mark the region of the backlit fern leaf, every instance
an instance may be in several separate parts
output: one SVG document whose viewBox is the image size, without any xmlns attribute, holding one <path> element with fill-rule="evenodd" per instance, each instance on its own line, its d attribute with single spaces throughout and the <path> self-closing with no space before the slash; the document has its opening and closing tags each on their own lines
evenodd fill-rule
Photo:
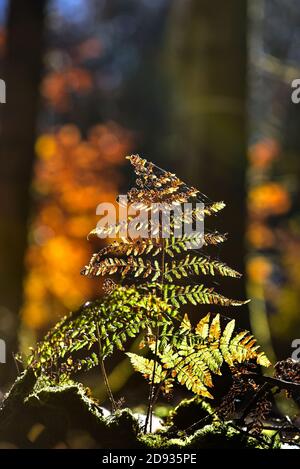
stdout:
<svg viewBox="0 0 300 469">
<path fill-rule="evenodd" d="M 216 245 L 226 240 L 226 235 L 215 232 L 198 232 L 205 217 L 214 215 L 224 208 L 224 202 L 213 202 L 198 190 L 185 184 L 175 174 L 165 171 L 137 155 L 130 155 L 129 159 L 137 176 L 135 185 L 127 194 L 127 199 L 140 213 L 136 221 L 134 215 L 127 214 L 127 218 L 113 224 L 99 225 L 88 235 L 114 238 L 110 244 L 94 254 L 81 273 L 93 277 L 108 276 L 105 282 L 106 296 L 101 300 L 85 306 L 58 324 L 37 347 L 29 359 L 29 365 L 38 373 L 53 377 L 66 376 L 81 369 L 89 369 L 99 363 L 106 383 L 103 361 L 116 349 L 125 350 L 129 340 L 143 334 L 143 344 L 148 344 L 154 355 L 153 360 L 132 354 L 128 355 L 135 369 L 147 377 L 151 386 L 149 409 L 153 408 L 154 385 L 158 385 L 168 393 L 175 379 L 195 393 L 207 397 L 212 397 L 213 376 L 220 374 L 223 364 L 233 365 L 251 360 L 268 367 L 269 362 L 265 355 L 259 351 L 254 338 L 247 332 L 235 332 L 235 321 L 228 321 L 224 328 L 218 315 L 212 318 L 209 313 L 193 328 L 188 317 L 183 315 L 182 306 L 189 304 L 198 305 L 241 306 L 247 302 L 228 298 L 205 285 L 202 277 L 218 275 L 239 278 L 241 274 L 224 263 L 205 254 L 204 248 Z M 164 227 L 160 204 L 164 205 L 170 212 L 169 223 Z M 117 278 L 128 283 L 117 287 Z M 118 200 L 120 207 L 125 199 Z M 148 410 L 148 418 L 153 410 Z M 129 230 L 134 225 L 134 231 Z"/>
<path fill-rule="evenodd" d="M 122 238 L 121 240 L 117 240 L 112 242 L 111 244 L 104 248 L 96 254 L 94 262 L 98 262 L 107 256 L 112 255 L 128 256 L 132 255 L 136 256 L 151 253 L 152 256 L 156 256 L 161 250 L 161 244 L 159 238 L 139 238 L 132 240 Z"/>
<path fill-rule="evenodd" d="M 204 210 L 205 215 L 208 216 L 215 214 L 223 209 L 226 205 L 223 201 L 218 201 L 220 202 L 213 202 L 207 205 Z"/>
<path fill-rule="evenodd" d="M 151 254 L 154 257 L 161 253 L 163 248 L 163 244 L 161 238 L 141 238 L 133 239 L 121 238 L 120 240 L 116 240 L 93 255 L 88 266 L 84 269 L 83 273 L 87 275 L 94 274 L 95 270 L 102 260 L 110 256 L 138 256 Z M 170 238 L 165 239 L 164 249 L 166 254 L 171 257 L 181 254 L 193 248 L 197 249 L 202 238 L 202 236 L 197 233 L 193 233 L 191 234 L 185 234 L 181 237 L 170 236 Z M 218 244 L 226 240 L 226 235 L 215 232 L 213 233 L 205 233 L 203 241 L 204 246 Z"/>
<path fill-rule="evenodd" d="M 196 285 L 192 285 L 180 286 L 172 284 L 168 284 L 163 287 L 164 299 L 167 302 L 171 302 L 175 307 L 179 307 L 188 303 L 195 305 L 200 304 L 217 304 L 223 306 L 240 306 L 247 303 L 249 301 L 244 301 L 234 300 L 226 297 L 214 291 L 214 289 L 205 287 L 203 284 Z"/>
<path fill-rule="evenodd" d="M 188 254 L 185 258 L 179 261 L 172 261 L 172 263 L 165 263 L 165 278 L 171 282 L 174 278 L 180 279 L 183 277 L 187 277 L 191 274 L 198 275 L 202 274 L 205 275 L 211 275 L 213 276 L 217 274 L 224 276 L 236 277 L 237 278 L 241 277 L 241 274 L 235 270 L 227 266 L 225 263 L 202 256 L 191 256 Z"/>
<path fill-rule="evenodd" d="M 152 376 L 154 365 L 154 360 L 150 360 L 137 354 L 129 352 L 125 354 L 130 358 L 131 363 L 135 370 L 143 374 L 144 377 L 149 380 Z M 154 383 L 158 384 L 162 382 L 166 379 L 167 371 L 163 369 L 161 365 L 157 364 L 155 368 Z"/>
<path fill-rule="evenodd" d="M 144 257 L 138 257 L 130 254 L 126 259 L 117 257 L 108 257 L 98 260 L 97 253 L 91 260 L 90 264 L 85 269 L 85 275 L 92 275 L 97 276 L 112 275 L 118 272 L 123 277 L 130 273 L 136 277 L 142 276 L 144 278 L 149 278 L 154 281 L 161 275 L 160 264 L 156 261 L 144 260 Z M 174 278 L 179 279 L 193 275 L 214 275 L 219 274 L 223 276 L 238 277 L 242 276 L 238 272 L 219 261 L 210 259 L 203 256 L 194 256 L 192 257 L 188 254 L 185 258 L 179 261 L 173 261 L 165 264 L 165 269 L 163 275 L 168 281 L 173 281 Z"/>
<path fill-rule="evenodd" d="M 220 375 L 222 365 L 226 363 L 231 366 L 252 360 L 264 366 L 271 365 L 263 352 L 258 352 L 258 347 L 254 338 L 247 330 L 234 334 L 235 326 L 235 320 L 230 321 L 222 331 L 219 313 L 212 318 L 209 312 L 205 317 L 200 320 L 194 330 L 187 316 L 185 316 L 179 329 L 178 336 L 176 341 L 163 346 L 158 341 L 158 354 L 159 360 L 157 366 L 159 370 L 169 370 L 169 373 L 159 375 L 162 383 L 165 378 L 171 377 L 195 393 L 205 397 L 213 398 L 209 388 L 213 388 L 213 374 Z M 137 356 L 131 353 L 130 358 L 136 370 L 143 373 L 143 367 L 139 365 Z M 150 348 L 153 352 L 156 344 L 151 342 Z"/>
<path fill-rule="evenodd" d="M 219 260 L 210 258 L 199 251 L 199 246 L 215 245 L 225 240 L 227 236 L 217 233 L 204 233 L 194 232 L 180 236 L 175 236 L 173 232 L 175 226 L 180 227 L 184 224 L 191 224 L 196 220 L 216 213 L 226 205 L 222 202 L 212 202 L 197 190 L 189 187 L 173 174 L 162 170 L 136 155 L 128 157 L 138 177 L 138 187 L 131 189 L 127 195 L 129 200 L 137 205 L 141 211 L 146 211 L 157 204 L 161 203 L 170 204 L 176 202 L 177 206 L 186 201 L 201 201 L 202 205 L 193 207 L 179 213 L 175 212 L 170 220 L 170 232 L 168 237 L 162 239 L 161 224 L 156 225 L 157 232 L 154 238 L 143 238 L 139 236 L 135 239 L 123 238 L 115 240 L 109 246 L 94 254 L 89 264 L 83 269 L 82 274 L 90 276 L 102 276 L 119 274 L 121 278 L 129 278 L 131 283 L 135 278 L 140 282 L 163 282 L 170 292 L 176 281 L 193 276 L 206 275 L 219 275 L 223 276 L 240 277 L 238 272 Z M 223 306 L 239 306 L 245 302 L 229 299 L 211 289 L 201 285 L 194 287 L 188 285 L 184 288 L 179 286 L 169 299 L 172 304 L 177 307 L 188 302 L 195 304 L 219 304 Z M 134 216 L 130 215 L 115 227 L 101 227 L 102 234 L 120 233 L 121 229 L 128 228 Z M 139 221 L 141 230 L 152 229 L 151 224 L 152 217 Z M 172 262 L 166 260 L 163 270 L 161 265 L 163 256 L 173 258 Z M 188 252 L 191 248 L 195 250 L 193 256 Z"/>
<path fill-rule="evenodd" d="M 227 237 L 226 234 L 222 234 L 217 232 L 212 232 L 214 233 L 205 233 L 204 235 L 205 245 L 216 245 L 225 241 L 226 241 Z"/>
<path fill-rule="evenodd" d="M 138 336 L 142 330 L 146 332 L 157 324 L 157 316 L 161 316 L 161 325 L 171 324 L 173 319 L 179 317 L 179 311 L 173 308 L 157 297 L 150 294 L 145 295 L 133 286 L 129 288 L 117 287 L 112 294 L 103 299 L 93 303 L 85 305 L 79 310 L 62 319 L 38 345 L 29 358 L 29 364 L 38 373 L 51 374 L 58 370 L 66 375 L 79 369 L 88 369 L 98 364 L 99 358 L 105 358 L 113 353 L 115 348 L 122 350 L 129 339 Z M 101 353 L 92 355 L 89 351 L 98 346 L 99 339 L 101 343 Z M 84 352 L 84 356 L 78 356 L 78 352 Z"/>
<path fill-rule="evenodd" d="M 191 249 L 199 249 L 199 243 L 203 240 L 203 246 L 216 245 L 225 241 L 227 235 L 216 232 L 211 233 L 204 233 L 204 236 L 200 233 L 185 234 L 181 237 L 170 236 L 170 238 L 165 240 L 165 249 L 166 253 L 172 257 L 177 254 L 181 254 Z"/>
<path fill-rule="evenodd" d="M 130 273 L 136 277 L 143 276 L 143 278 L 151 277 L 153 280 L 160 275 L 160 268 L 157 262 L 151 263 L 150 260 L 145 260 L 141 257 L 128 256 L 126 259 L 115 257 L 112 258 L 110 257 L 104 259 L 99 262 L 92 261 L 89 266 L 85 267 L 85 275 L 92 275 L 97 276 L 112 275 L 118 272 L 122 276 L 120 277 L 124 277 Z"/>
</svg>

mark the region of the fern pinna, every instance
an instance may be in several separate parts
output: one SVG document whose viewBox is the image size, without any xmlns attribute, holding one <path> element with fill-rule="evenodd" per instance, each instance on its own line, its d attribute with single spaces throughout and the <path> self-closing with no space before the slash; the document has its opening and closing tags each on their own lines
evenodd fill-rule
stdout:
<svg viewBox="0 0 300 469">
<path fill-rule="evenodd" d="M 235 322 L 215 313 L 201 314 L 197 326 L 192 328 L 187 308 L 199 305 L 240 306 L 247 302 L 228 298 L 205 284 L 205 277 L 218 275 L 239 278 L 239 273 L 219 260 L 209 257 L 205 252 L 206 247 L 216 245 L 226 240 L 226 236 L 217 232 L 195 232 L 191 230 L 178 236 L 178 228 L 189 225 L 194 226 L 196 221 L 216 214 L 226 205 L 222 202 L 213 202 L 194 188 L 188 186 L 175 175 L 160 168 L 137 155 L 127 156 L 136 173 L 136 184 L 127 194 L 128 202 L 135 205 L 143 216 L 135 224 L 135 236 L 131 236 L 129 228 L 134 222 L 134 215 L 129 215 L 125 221 L 97 226 L 88 237 L 96 236 L 114 238 L 110 244 L 93 255 L 89 263 L 82 271 L 83 275 L 94 277 L 105 276 L 104 286 L 106 293 L 104 299 L 84 307 L 76 314 L 64 319 L 47 337 L 30 359 L 32 366 L 43 367 L 44 373 L 59 369 L 64 376 L 79 368 L 89 368 L 100 363 L 108 389 L 109 389 L 103 361 L 117 348 L 125 351 L 128 339 L 141 335 L 141 347 L 147 346 L 153 358 L 147 358 L 128 352 L 133 368 L 142 373 L 150 382 L 146 428 L 150 424 L 153 406 L 160 391 L 170 392 L 175 380 L 195 393 L 208 398 L 212 398 L 213 374 L 220 374 L 223 363 L 233 367 L 237 364 L 251 361 L 264 366 L 269 366 L 268 358 L 259 349 L 254 338 L 246 331 L 235 331 Z M 165 204 L 180 207 L 187 202 L 189 210 L 172 212 L 166 235 L 161 214 L 154 220 L 147 216 L 153 209 Z M 75 355 L 82 349 L 91 350 L 84 357 Z M 98 346 L 98 353 L 92 352 L 94 344 Z"/>
</svg>

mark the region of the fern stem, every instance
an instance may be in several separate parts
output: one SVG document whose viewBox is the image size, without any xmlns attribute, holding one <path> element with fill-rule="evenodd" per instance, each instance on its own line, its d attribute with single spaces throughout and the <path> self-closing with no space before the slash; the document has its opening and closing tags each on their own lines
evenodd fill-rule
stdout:
<svg viewBox="0 0 300 469">
<path fill-rule="evenodd" d="M 96 325 L 98 343 L 99 351 L 99 361 L 102 374 L 104 382 L 107 392 L 109 400 L 111 404 L 112 410 L 114 413 L 117 409 L 117 407 L 110 387 L 108 378 L 105 367 L 103 358 L 102 357 L 102 347 L 99 328 L 99 325 L 97 321 L 95 321 Z"/>
<path fill-rule="evenodd" d="M 156 324 L 156 328 L 155 339 L 156 337 L 154 356 L 155 356 L 149 392 L 148 402 L 148 406 L 145 424 L 145 428 L 144 432 L 147 433 L 148 424 L 150 423 L 149 428 L 150 426 L 150 434 L 152 431 L 153 407 L 156 400 L 154 395 L 155 387 L 155 377 L 157 360 L 158 352 L 159 330 L 159 319 L 157 314 Z M 163 292 L 165 272 L 165 240 L 163 237 L 162 242 L 162 249 L 161 272 L 161 296 L 163 299 Z"/>
</svg>

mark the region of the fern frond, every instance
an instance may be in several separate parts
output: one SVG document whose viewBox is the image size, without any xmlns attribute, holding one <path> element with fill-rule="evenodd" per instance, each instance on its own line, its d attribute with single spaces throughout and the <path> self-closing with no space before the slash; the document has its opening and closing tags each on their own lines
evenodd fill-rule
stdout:
<svg viewBox="0 0 300 469">
<path fill-rule="evenodd" d="M 215 214 L 226 206 L 223 202 L 214 202 L 204 206 L 204 208 L 199 207 L 193 208 L 186 208 L 180 213 L 172 213 L 174 205 L 186 202 L 183 200 L 178 200 L 178 195 L 174 194 L 174 197 L 167 201 L 154 201 L 152 194 L 148 202 L 139 203 L 135 205 L 135 210 L 147 212 L 151 210 L 152 216 L 161 209 L 159 208 L 155 208 L 155 204 L 164 204 L 166 214 L 169 206 L 170 212 L 170 226 L 162 226 L 154 222 L 152 218 L 139 221 L 136 231 L 147 232 L 153 237 L 158 236 L 161 232 L 165 237 L 171 235 L 175 229 L 180 229 L 184 226 L 187 227 L 191 225 L 196 221 L 204 221 L 204 217 Z M 87 239 L 91 239 L 95 237 L 103 238 L 108 237 L 117 237 L 120 233 L 129 232 L 130 225 L 136 216 L 129 214 L 127 219 L 115 224 L 111 224 L 104 226 L 98 226 L 89 233 Z M 211 236 L 207 236 L 208 244 L 216 244 L 216 243 L 225 241 L 224 234 L 214 238 Z M 186 198 L 182 195 L 182 199 Z M 209 241 L 215 241 L 210 243 Z"/>
<path fill-rule="evenodd" d="M 95 254 L 94 262 L 100 262 L 104 258 L 109 255 L 116 256 L 116 255 L 123 256 L 131 256 L 129 255 L 138 256 L 150 254 L 155 257 L 161 250 L 161 242 L 159 238 L 138 238 L 133 240 L 125 238 L 121 238 L 120 240 L 116 240 Z"/>
<path fill-rule="evenodd" d="M 126 259 L 114 257 L 113 258 L 109 257 L 97 262 L 93 257 L 90 263 L 82 272 L 84 275 L 91 276 L 97 276 L 112 275 L 118 272 L 122 277 L 126 277 L 126 275 L 130 274 L 137 278 L 137 277 L 150 278 L 154 281 L 159 277 L 161 272 L 160 267 L 157 261 L 153 263 L 149 260 L 145 260 L 141 257 L 130 256 Z"/>
<path fill-rule="evenodd" d="M 179 329 L 177 341 L 172 344 L 162 345 L 161 340 L 158 341 L 158 356 L 162 366 L 158 371 L 169 370 L 164 377 L 167 378 L 169 374 L 181 384 L 186 386 L 190 390 L 204 397 L 212 398 L 213 397 L 209 389 L 213 387 L 213 375 L 220 375 L 222 366 L 224 362 L 231 366 L 237 363 L 243 363 L 253 360 L 258 364 L 262 364 L 267 367 L 271 364 L 263 352 L 258 352 L 258 347 L 254 338 L 248 331 L 237 332 L 234 336 L 235 324 L 235 320 L 230 321 L 222 331 L 219 313 L 211 319 L 210 313 L 209 313 L 200 320 L 192 333 L 192 327 L 189 318 L 185 315 Z M 136 366 L 137 371 L 143 372 L 143 367 Z M 151 345 L 152 352 L 156 347 L 154 341 Z M 160 379 L 163 379 L 163 375 L 160 375 Z M 134 361 L 138 362 L 136 356 Z"/>
<path fill-rule="evenodd" d="M 216 201 L 218 202 L 213 202 L 208 205 L 206 205 L 204 211 L 206 216 L 214 215 L 215 214 L 222 210 L 227 205 L 222 201 Z"/>
<path fill-rule="evenodd" d="M 130 223 L 136 218 L 132 215 L 128 215 L 128 219 L 115 224 L 111 224 L 104 226 L 99 226 L 99 225 L 88 234 L 87 239 L 89 240 L 96 237 L 103 238 L 110 238 L 119 237 L 120 233 L 129 231 Z M 150 226 L 149 222 L 145 219 L 146 220 L 142 222 L 136 227 L 136 231 L 148 230 L 149 226 Z"/>
<path fill-rule="evenodd" d="M 215 231 L 216 232 L 210 233 L 205 233 L 204 235 L 204 239 L 205 245 L 216 245 L 225 241 L 226 241 L 227 237 L 227 235 L 226 234 L 222 234 Z"/>
<path fill-rule="evenodd" d="M 178 237 L 171 236 L 165 240 L 165 250 L 166 254 L 172 257 L 176 256 L 177 254 L 181 254 L 186 252 L 191 249 L 199 249 L 199 245 L 202 240 L 203 242 L 203 246 L 216 245 L 225 241 L 227 235 L 216 232 L 212 233 L 204 233 L 204 236 L 200 233 L 183 234 L 185 235 Z"/>
<path fill-rule="evenodd" d="M 132 155 L 125 158 L 129 159 L 134 168 L 135 173 L 139 176 L 138 183 L 138 188 L 136 187 L 130 190 L 128 194 L 130 201 L 134 202 L 155 203 L 166 202 L 168 203 L 177 202 L 181 203 L 186 202 L 191 198 L 196 197 L 199 191 L 193 187 L 189 187 L 174 174 L 163 170 L 152 163 L 136 155 Z"/>
<path fill-rule="evenodd" d="M 141 264 L 141 259 L 135 263 L 131 263 L 131 258 L 149 254 L 150 253 L 154 258 L 161 250 L 161 244 L 158 238 L 154 239 L 149 238 L 143 239 L 141 238 L 134 240 L 123 239 L 117 240 L 101 250 L 97 253 L 94 253 L 88 265 L 81 271 L 82 275 L 92 276 L 96 276 L 110 274 L 110 275 L 118 271 L 124 270 L 127 264 L 127 262 L 115 256 L 119 255 L 120 256 L 129 257 L 130 270 L 134 270 L 134 268 Z M 112 257 L 105 257 L 107 256 L 114 256 Z"/>
<path fill-rule="evenodd" d="M 176 307 L 190 303 L 194 305 L 201 304 L 218 304 L 222 306 L 240 306 L 249 302 L 247 301 L 241 301 L 228 298 L 214 291 L 214 289 L 205 287 L 203 284 L 197 285 L 193 285 L 181 286 L 170 284 L 165 285 L 163 290 L 164 294 L 164 301 L 172 303 Z"/>
<path fill-rule="evenodd" d="M 165 278 L 171 282 L 174 278 L 180 279 L 183 277 L 187 277 L 191 274 L 199 275 L 200 274 L 213 276 L 217 274 L 224 276 L 236 277 L 237 278 L 241 277 L 240 273 L 226 265 L 225 263 L 202 256 L 191 256 L 188 254 L 183 260 L 177 261 L 172 261 L 172 263 L 166 263 L 165 268 Z"/>
<path fill-rule="evenodd" d="M 154 364 L 155 364 L 155 368 L 154 383 L 158 384 L 162 382 L 166 379 L 167 371 L 162 369 L 162 366 L 157 362 L 156 365 L 154 360 L 150 360 L 137 354 L 128 352 L 126 354 L 130 359 L 132 365 L 135 371 L 140 372 L 148 381 L 151 377 L 152 379 Z"/>
<path fill-rule="evenodd" d="M 191 225 L 196 221 L 204 222 L 205 216 L 210 216 L 215 214 L 219 211 L 223 209 L 225 206 L 224 202 L 213 202 L 208 204 L 203 204 L 203 206 L 197 206 L 193 208 L 185 207 L 183 211 L 177 213 L 175 210 L 171 218 L 171 222 L 170 226 L 174 229 L 179 229 L 183 226 L 187 227 Z"/>
<path fill-rule="evenodd" d="M 82 273 L 88 276 L 110 276 L 116 274 L 139 286 L 117 286 L 114 279 L 108 278 L 103 283 L 106 296 L 100 301 L 85 305 L 81 309 L 60 322 L 33 351 L 28 362 L 36 374 L 57 378 L 55 374 L 69 378 L 71 373 L 101 364 L 104 376 L 106 375 L 103 362 L 115 349 L 126 350 L 126 345 L 130 339 L 142 335 L 142 341 L 154 355 L 153 360 L 131 353 L 127 354 L 135 370 L 143 374 L 150 383 L 148 409 L 145 427 L 151 420 L 154 398 L 154 385 L 158 384 L 157 390 L 170 391 L 175 380 L 193 392 L 212 399 L 213 377 L 220 374 L 224 362 L 230 366 L 250 361 L 266 366 L 270 364 L 264 353 L 260 351 L 253 336 L 247 331 L 235 332 L 235 320 L 229 320 L 224 327 L 219 314 L 213 316 L 209 313 L 193 327 L 188 316 L 183 314 L 182 305 L 213 304 L 223 306 L 240 306 L 248 302 L 230 299 L 203 284 L 191 285 L 182 285 L 185 277 L 202 275 L 240 277 L 238 272 L 220 261 L 206 256 L 201 247 L 216 245 L 226 240 L 226 235 L 217 232 L 201 233 L 205 217 L 215 215 L 226 206 L 223 202 L 213 202 L 198 190 L 185 184 L 175 174 L 165 171 L 137 155 L 130 155 L 129 159 L 137 176 L 135 186 L 127 193 L 127 199 L 119 199 L 118 203 L 133 203 L 137 217 L 132 214 L 119 223 L 103 226 L 99 223 L 88 237 L 117 238 L 109 245 L 94 254 Z M 188 235 L 186 227 L 191 228 Z"/>
<path fill-rule="evenodd" d="M 130 255 L 125 259 L 117 257 L 108 257 L 101 260 L 101 256 L 95 254 L 92 258 L 89 264 L 82 272 L 86 276 L 97 276 L 112 275 L 118 272 L 123 278 L 128 274 L 132 274 L 136 277 L 150 278 L 154 282 L 161 274 L 161 269 L 158 261 L 151 262 L 149 259 L 145 260 L 142 256 L 137 257 Z M 164 275 L 165 279 L 171 282 L 175 279 L 180 279 L 194 275 L 219 275 L 239 278 L 241 275 L 235 270 L 226 265 L 225 263 L 202 256 L 191 256 L 188 254 L 185 258 L 179 261 L 166 262 L 165 265 Z M 130 250 L 135 249 L 131 245 Z"/>
<path fill-rule="evenodd" d="M 142 332 L 146 333 L 155 328 L 157 323 L 162 327 L 172 324 L 176 317 L 180 318 L 180 312 L 155 295 L 147 294 L 134 287 L 123 287 L 119 286 L 108 296 L 103 299 L 84 306 L 78 311 L 62 319 L 36 348 L 29 358 L 28 364 L 38 373 L 52 373 L 52 370 L 64 371 L 65 375 L 80 369 L 89 369 L 98 364 L 99 355 L 91 353 L 92 347 L 101 341 L 101 358 L 105 358 L 113 353 L 116 348 L 122 350 L 129 339 L 136 337 Z M 78 351 L 85 351 L 86 355 L 77 357 Z M 72 359 L 72 365 L 66 368 L 68 358 Z M 101 337 L 98 337 L 98 330 Z"/>
<path fill-rule="evenodd" d="M 110 243 L 110 244 L 93 255 L 89 264 L 89 269 L 96 266 L 107 256 L 138 256 L 151 254 L 154 257 L 161 253 L 163 245 L 161 238 L 157 237 L 158 238 L 137 238 L 132 240 L 127 238 L 121 238 Z M 198 233 L 193 233 L 191 234 L 185 234 L 181 237 L 177 237 L 171 236 L 165 239 L 165 253 L 171 257 L 185 252 L 193 248 L 197 249 L 203 236 Z M 204 245 L 214 245 L 226 241 L 226 235 L 215 232 L 204 234 Z M 85 274 L 88 275 L 88 270 Z"/>
</svg>

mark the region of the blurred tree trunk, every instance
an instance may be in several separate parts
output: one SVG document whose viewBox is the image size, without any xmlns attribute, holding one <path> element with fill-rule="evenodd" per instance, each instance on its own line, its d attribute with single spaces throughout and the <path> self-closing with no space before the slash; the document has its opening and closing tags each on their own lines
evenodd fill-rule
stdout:
<svg viewBox="0 0 300 469">
<path fill-rule="evenodd" d="M 7 27 L 7 43 L 3 77 L 6 83 L 6 104 L 1 105 L 0 165 L 0 272 L 0 337 L 6 341 L 7 353 L 6 364 L 1 366 L 0 384 L 3 385 L 16 372 L 12 354 L 17 348 L 17 331 L 18 321 L 17 317 L 22 300 L 23 261 L 27 238 L 27 223 L 29 208 L 29 192 L 34 156 L 34 146 L 37 111 L 42 62 L 44 20 L 46 0 L 29 0 L 25 1 L 11 0 L 9 4 Z"/>
<path fill-rule="evenodd" d="M 181 174 L 190 183 L 195 185 L 213 200 L 225 200 L 227 207 L 218 217 L 207 221 L 211 228 L 215 227 L 229 233 L 229 239 L 222 248 L 221 257 L 244 273 L 244 248 L 246 141 L 245 97 L 246 91 L 246 62 L 247 58 L 246 41 L 246 2 L 235 0 L 215 3 L 208 0 L 189 0 L 184 2 L 179 0 L 173 2 L 170 16 L 165 50 L 167 79 L 169 83 L 170 97 L 169 133 L 166 150 Z M 225 292 L 236 298 L 245 296 L 243 282 L 229 282 Z"/>
<path fill-rule="evenodd" d="M 292 81 L 300 77 L 300 48 L 296 46 L 300 43 L 300 17 L 299 2 L 295 0 L 283 2 L 276 0 L 253 0 L 249 5 L 249 23 L 250 27 L 249 96 L 249 144 L 248 199 L 249 217 L 247 236 L 249 251 L 247 266 L 248 274 L 248 287 L 252 300 L 250 306 L 250 316 L 253 331 L 266 352 L 273 362 L 284 359 L 289 356 L 297 359 L 296 347 L 300 332 L 299 304 L 300 300 L 300 273 L 299 269 L 300 257 L 300 136 L 299 132 L 300 114 L 299 104 L 292 101 Z"/>
</svg>

